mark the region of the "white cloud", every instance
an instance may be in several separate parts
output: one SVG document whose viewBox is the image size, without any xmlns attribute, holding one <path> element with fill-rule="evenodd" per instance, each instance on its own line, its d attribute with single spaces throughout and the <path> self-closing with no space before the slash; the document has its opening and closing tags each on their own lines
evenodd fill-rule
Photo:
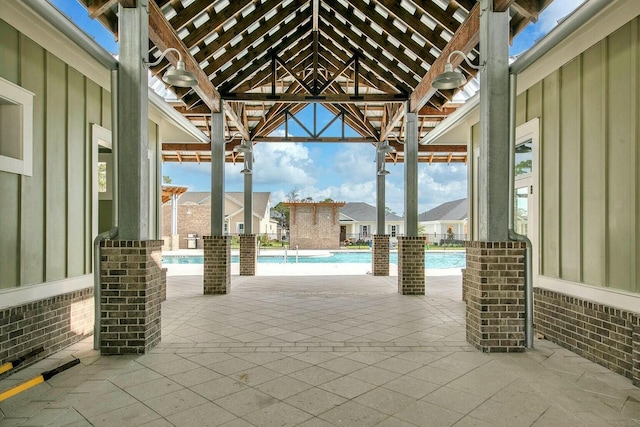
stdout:
<svg viewBox="0 0 640 427">
<path fill-rule="evenodd" d="M 370 144 L 357 144 L 340 144 L 334 153 L 334 166 L 335 173 L 339 175 L 343 180 L 348 180 L 352 182 L 363 182 L 371 179 L 376 172 L 376 165 L 375 161 L 376 151 L 374 146 Z"/>
<path fill-rule="evenodd" d="M 309 172 L 313 165 L 313 160 L 310 158 L 309 151 L 304 145 L 296 143 L 264 143 L 255 145 L 254 152 L 255 156 L 254 167 L 254 182 L 266 185 L 297 187 L 315 184 L 316 180 Z"/>
</svg>

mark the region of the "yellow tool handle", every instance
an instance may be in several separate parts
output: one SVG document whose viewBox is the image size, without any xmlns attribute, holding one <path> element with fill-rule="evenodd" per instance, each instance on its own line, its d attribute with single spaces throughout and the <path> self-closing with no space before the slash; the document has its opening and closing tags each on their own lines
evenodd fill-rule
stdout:
<svg viewBox="0 0 640 427">
<path fill-rule="evenodd" d="M 0 394 L 0 402 L 13 396 L 34 386 L 43 383 L 44 379 L 42 375 L 38 375 L 38 376 L 31 379 L 25 382 L 15 386 L 1 393 Z"/>
<path fill-rule="evenodd" d="M 12 362 L 8 362 L 0 366 L 0 374 L 1 374 L 10 370 L 13 368 L 13 364 Z"/>
</svg>

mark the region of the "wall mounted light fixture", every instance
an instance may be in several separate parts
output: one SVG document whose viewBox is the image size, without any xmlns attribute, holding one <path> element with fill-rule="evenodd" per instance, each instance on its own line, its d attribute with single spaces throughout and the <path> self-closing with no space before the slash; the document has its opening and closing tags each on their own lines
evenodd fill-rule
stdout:
<svg viewBox="0 0 640 427">
<path fill-rule="evenodd" d="M 444 72 L 436 76 L 433 81 L 432 86 L 437 89 L 454 89 L 464 85 L 467 81 L 464 75 L 458 71 L 454 71 L 451 62 L 451 58 L 454 54 L 461 55 L 470 67 L 479 71 L 483 71 L 485 65 L 477 66 L 472 63 L 462 51 L 456 50 L 449 54 Z"/>
<path fill-rule="evenodd" d="M 180 53 L 177 49 L 169 47 L 163 52 L 161 54 L 157 61 L 151 63 L 145 62 L 146 67 L 151 67 L 159 64 L 169 51 L 175 51 L 178 55 L 178 61 L 175 67 L 172 67 L 164 73 L 162 80 L 166 83 L 174 86 L 183 87 L 192 87 L 197 86 L 198 82 L 195 76 L 185 68 L 185 64 Z"/>
</svg>

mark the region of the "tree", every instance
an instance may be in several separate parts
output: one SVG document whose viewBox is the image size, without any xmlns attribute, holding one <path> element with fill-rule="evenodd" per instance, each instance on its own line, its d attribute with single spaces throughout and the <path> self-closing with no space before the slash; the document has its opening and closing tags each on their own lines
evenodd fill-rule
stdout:
<svg viewBox="0 0 640 427">
<path fill-rule="evenodd" d="M 321 202 L 326 203 L 333 203 L 334 201 L 333 199 L 328 197 L 329 198 L 326 198 Z"/>
<path fill-rule="evenodd" d="M 280 202 L 274 206 L 271 210 L 271 217 L 278 221 L 279 225 L 285 230 L 289 230 L 290 216 L 290 208 L 283 203 L 285 202 Z"/>
<path fill-rule="evenodd" d="M 396 212 L 391 209 L 390 207 L 386 206 L 385 209 L 385 215 L 392 215 L 390 214 L 396 215 Z"/>
<path fill-rule="evenodd" d="M 309 196 L 307 196 L 307 197 L 302 200 L 302 201 L 307 202 L 313 202 L 313 198 Z"/>
<path fill-rule="evenodd" d="M 172 179 L 167 175 L 163 175 L 162 180 L 163 184 L 170 184 L 172 183 Z"/>
<path fill-rule="evenodd" d="M 286 195 L 287 201 L 293 201 L 291 202 L 299 201 L 299 189 L 297 188 L 292 188 Z"/>
</svg>

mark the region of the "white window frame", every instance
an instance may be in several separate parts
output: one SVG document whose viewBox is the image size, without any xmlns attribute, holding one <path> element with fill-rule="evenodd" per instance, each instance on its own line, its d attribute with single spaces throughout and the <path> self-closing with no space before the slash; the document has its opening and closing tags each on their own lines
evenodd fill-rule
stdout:
<svg viewBox="0 0 640 427">
<path fill-rule="evenodd" d="M 236 233 L 239 234 L 244 234 L 244 224 L 243 222 L 239 222 L 237 223 L 236 224 Z"/>
<path fill-rule="evenodd" d="M 12 147 L 12 151 L 20 152 L 19 156 L 0 155 L 0 171 L 29 176 L 33 175 L 33 99 L 35 95 L 31 92 L 0 77 L 0 140 L 11 140 L 19 147 Z"/>
<path fill-rule="evenodd" d="M 388 225 L 389 233 L 390 237 L 397 237 L 397 225 Z"/>
</svg>

